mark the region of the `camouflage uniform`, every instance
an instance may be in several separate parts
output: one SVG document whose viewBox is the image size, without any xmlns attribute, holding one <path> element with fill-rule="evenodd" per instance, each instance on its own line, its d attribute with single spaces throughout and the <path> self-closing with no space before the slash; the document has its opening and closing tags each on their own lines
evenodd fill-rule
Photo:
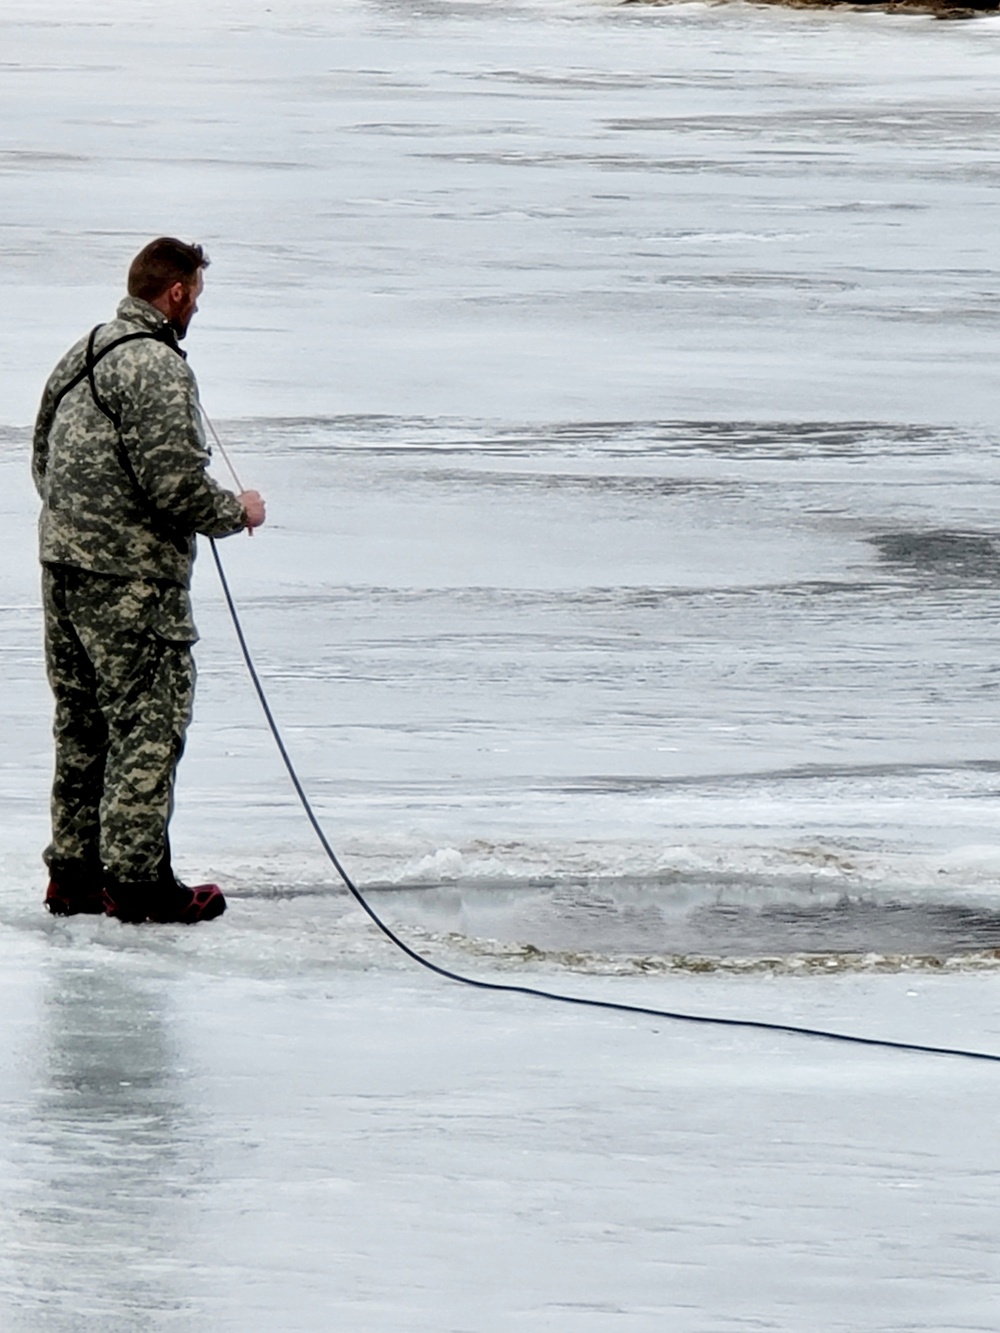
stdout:
<svg viewBox="0 0 1000 1333">
<path fill-rule="evenodd" d="M 244 527 L 247 518 L 237 497 L 217 485 L 206 472 L 209 455 L 198 407 L 196 383 L 163 315 L 145 301 L 128 297 L 118 307 L 117 318 L 74 346 L 58 364 L 45 389 L 34 434 L 33 474 L 42 502 L 40 534 L 48 677 L 55 697 L 55 773 L 52 797 L 52 841 L 43 855 L 55 879 L 105 874 L 121 883 L 152 881 L 169 873 L 168 829 L 175 771 L 191 712 L 194 682 L 191 647 L 197 638 L 188 597 L 196 532 L 220 537 Z M 101 355 L 117 338 L 139 336 Z"/>
</svg>

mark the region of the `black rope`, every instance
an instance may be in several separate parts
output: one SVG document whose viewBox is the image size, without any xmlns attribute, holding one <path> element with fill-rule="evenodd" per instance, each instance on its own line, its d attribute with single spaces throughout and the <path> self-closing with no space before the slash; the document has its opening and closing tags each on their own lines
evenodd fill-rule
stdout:
<svg viewBox="0 0 1000 1333">
<path fill-rule="evenodd" d="M 528 986 L 477 979 L 451 970 L 433 962 L 417 952 L 380 918 L 345 870 L 319 822 L 290 757 L 271 709 L 250 652 L 214 539 L 210 539 L 214 559 L 225 598 L 243 657 L 272 735 L 302 807 L 327 856 L 354 899 L 375 925 L 400 951 L 420 966 L 445 979 L 481 990 L 527 996 L 584 1007 L 647 1016 L 679 1022 L 780 1033 L 869 1047 L 1000 1063 L 1000 1054 L 844 1033 L 791 1024 L 688 1013 L 564 994 Z"/>
</svg>

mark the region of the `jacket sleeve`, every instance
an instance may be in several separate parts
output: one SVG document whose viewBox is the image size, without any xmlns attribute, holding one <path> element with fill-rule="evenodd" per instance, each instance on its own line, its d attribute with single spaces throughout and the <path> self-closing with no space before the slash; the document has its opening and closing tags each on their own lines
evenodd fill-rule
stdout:
<svg viewBox="0 0 1000 1333">
<path fill-rule="evenodd" d="M 34 483 L 39 496 L 44 498 L 45 477 L 47 472 L 49 447 L 48 438 L 54 416 L 53 405 L 54 395 L 49 384 L 47 385 L 36 418 L 33 437 L 32 462 L 32 474 Z"/>
<path fill-rule="evenodd" d="M 80 349 L 78 344 L 62 358 L 47 381 L 36 418 L 33 435 L 32 472 L 34 483 L 40 497 L 44 499 L 45 485 L 50 453 L 49 438 L 55 415 L 57 395 L 60 387 L 69 380 L 79 358 Z"/>
<path fill-rule="evenodd" d="M 161 343 L 145 340 L 132 345 L 120 359 L 114 356 L 101 391 L 119 415 L 121 440 L 140 487 L 149 502 L 176 530 L 221 537 L 246 527 L 246 515 L 236 495 L 220 486 L 207 472 L 210 454 L 205 437 L 194 377 L 183 358 Z"/>
</svg>

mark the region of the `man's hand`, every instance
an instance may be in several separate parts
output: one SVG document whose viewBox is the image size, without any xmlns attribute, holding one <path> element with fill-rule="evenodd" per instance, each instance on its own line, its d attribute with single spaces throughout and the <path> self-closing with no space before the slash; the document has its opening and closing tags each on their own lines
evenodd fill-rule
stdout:
<svg viewBox="0 0 1000 1333">
<path fill-rule="evenodd" d="M 246 526 L 251 530 L 264 524 L 266 515 L 265 504 L 260 494 L 255 490 L 248 490 L 239 494 L 238 498 L 243 507 L 246 518 Z"/>
</svg>

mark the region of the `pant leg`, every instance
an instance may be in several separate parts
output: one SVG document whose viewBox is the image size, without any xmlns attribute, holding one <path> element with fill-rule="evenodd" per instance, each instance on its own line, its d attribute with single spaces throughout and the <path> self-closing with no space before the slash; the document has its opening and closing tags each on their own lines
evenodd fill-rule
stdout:
<svg viewBox="0 0 1000 1333">
<path fill-rule="evenodd" d="M 42 567 L 42 583 L 46 668 L 55 703 L 54 720 L 55 761 L 51 800 L 52 839 L 42 856 L 56 880 L 97 877 L 100 873 L 100 808 L 108 743 L 107 727 L 97 699 L 96 679 L 92 665 L 76 631 L 67 605 L 67 582 L 73 572 L 61 567 Z"/>
<path fill-rule="evenodd" d="M 101 860 L 109 876 L 120 883 L 147 882 L 157 879 L 169 862 L 167 831 L 173 805 L 174 779 L 193 705 L 194 666 L 190 643 L 167 640 L 153 627 L 162 621 L 157 605 L 160 589 L 143 581 L 112 580 L 81 572 L 69 600 L 74 626 L 94 670 L 96 698 L 107 730 L 107 745 L 99 810 Z"/>
<path fill-rule="evenodd" d="M 182 753 L 193 700 L 194 670 L 190 645 L 166 642 L 152 634 L 141 652 L 142 667 L 148 669 L 148 685 L 139 696 L 125 690 L 105 710 L 110 738 L 100 816 L 102 861 L 109 874 L 120 883 L 146 882 L 170 876 L 169 823 L 173 812 L 176 769 Z"/>
</svg>

